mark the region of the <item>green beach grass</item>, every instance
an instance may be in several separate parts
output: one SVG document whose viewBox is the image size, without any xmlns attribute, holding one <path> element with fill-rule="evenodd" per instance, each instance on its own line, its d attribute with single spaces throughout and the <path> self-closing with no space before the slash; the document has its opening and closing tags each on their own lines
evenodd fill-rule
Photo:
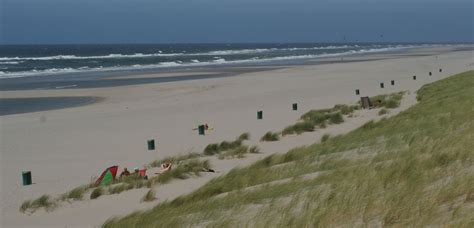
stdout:
<svg viewBox="0 0 474 228">
<path fill-rule="evenodd" d="M 285 128 L 282 132 L 282 136 L 293 134 L 301 134 L 305 132 L 311 132 L 318 128 L 326 128 L 328 124 L 339 124 L 344 122 L 344 116 L 348 116 L 353 114 L 355 110 L 359 110 L 361 106 L 357 105 L 348 105 L 338 104 L 332 108 L 316 110 L 311 110 L 301 116 L 300 120 L 296 123 Z"/>
<path fill-rule="evenodd" d="M 53 198 L 48 195 L 44 195 L 33 201 L 29 200 L 23 202 L 19 210 L 23 213 L 32 213 L 41 208 L 51 211 L 57 206 L 59 202 L 66 201 L 78 201 L 83 200 L 85 194 L 90 194 L 89 198 L 93 200 L 98 198 L 102 195 L 111 194 L 119 194 L 125 191 L 146 187 L 151 188 L 157 184 L 165 184 L 174 179 L 186 179 L 193 176 L 199 176 L 201 172 L 207 172 L 211 167 L 209 160 L 199 159 L 206 156 L 217 155 L 219 159 L 238 158 L 243 158 L 248 153 L 260 153 L 257 146 L 250 147 L 243 145 L 243 141 L 250 139 L 250 133 L 243 133 L 233 141 L 223 141 L 220 143 L 210 144 L 204 149 L 203 153 L 191 153 L 166 157 L 162 159 L 153 161 L 147 165 L 147 168 L 154 168 L 159 167 L 162 163 L 169 162 L 173 164 L 173 168 L 167 172 L 146 180 L 139 176 L 135 175 L 131 175 L 119 178 L 112 184 L 102 187 L 95 187 L 93 183 L 75 188 L 69 192 L 63 194 L 59 197 Z M 46 196 L 48 200 L 44 200 Z M 45 203 L 37 203 L 39 202 L 47 202 Z"/>
<path fill-rule="evenodd" d="M 234 169 L 225 175 L 214 179 L 192 193 L 158 205 L 150 210 L 137 212 L 121 218 L 110 218 L 103 227 L 173 227 L 177 226 L 236 227 L 322 227 L 383 226 L 412 227 L 435 226 L 472 227 L 474 211 L 474 98 L 474 70 L 423 86 L 417 93 L 418 104 L 391 118 L 385 118 L 377 122 L 371 121 L 348 134 L 329 137 L 322 143 L 293 149 L 285 154 L 269 156 L 247 167 Z M 386 108 L 394 106 L 394 102 L 387 102 Z"/>
</svg>

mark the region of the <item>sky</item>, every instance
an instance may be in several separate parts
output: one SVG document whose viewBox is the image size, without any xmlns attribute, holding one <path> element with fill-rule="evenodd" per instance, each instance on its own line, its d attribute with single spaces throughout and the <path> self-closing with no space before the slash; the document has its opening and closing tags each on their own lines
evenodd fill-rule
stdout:
<svg viewBox="0 0 474 228">
<path fill-rule="evenodd" d="M 285 42 L 474 42 L 474 13 L 473 0 L 0 0 L 0 44 L 35 44 L 118 43 L 202 43 Z"/>
</svg>

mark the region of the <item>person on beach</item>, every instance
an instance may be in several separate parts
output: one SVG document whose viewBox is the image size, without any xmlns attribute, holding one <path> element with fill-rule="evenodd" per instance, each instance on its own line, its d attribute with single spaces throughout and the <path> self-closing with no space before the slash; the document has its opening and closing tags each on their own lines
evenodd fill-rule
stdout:
<svg viewBox="0 0 474 228">
<path fill-rule="evenodd" d="M 214 170 L 210 168 L 203 168 L 203 172 L 210 172 L 215 173 L 215 170 Z"/>
<path fill-rule="evenodd" d="M 124 169 L 120 175 L 120 179 L 121 178 L 125 176 L 129 176 L 130 174 L 130 173 L 127 168 L 124 168 Z"/>
<path fill-rule="evenodd" d="M 170 162 L 164 162 L 166 163 L 162 163 L 160 166 L 161 170 L 161 173 L 167 172 L 167 171 L 171 170 L 171 166 L 172 166 Z"/>
</svg>

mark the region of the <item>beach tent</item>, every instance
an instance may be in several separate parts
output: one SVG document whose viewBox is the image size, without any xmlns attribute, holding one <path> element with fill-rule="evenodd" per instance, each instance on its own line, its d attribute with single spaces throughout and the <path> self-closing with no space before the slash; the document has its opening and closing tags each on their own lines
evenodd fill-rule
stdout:
<svg viewBox="0 0 474 228">
<path fill-rule="evenodd" d="M 96 186 L 102 186 L 110 184 L 112 184 L 115 179 L 118 170 L 118 166 L 111 166 L 102 172 L 101 176 L 96 180 L 95 185 Z"/>
</svg>

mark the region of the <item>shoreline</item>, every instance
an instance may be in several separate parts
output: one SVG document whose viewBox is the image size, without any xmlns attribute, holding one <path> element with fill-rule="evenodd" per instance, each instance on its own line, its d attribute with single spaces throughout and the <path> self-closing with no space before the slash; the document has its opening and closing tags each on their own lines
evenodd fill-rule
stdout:
<svg viewBox="0 0 474 228">
<path fill-rule="evenodd" d="M 368 53 L 347 54 L 333 57 L 323 57 L 303 59 L 295 62 L 287 61 L 281 61 L 253 64 L 236 64 L 187 67 L 183 69 L 179 68 L 161 69 L 154 69 L 139 71 L 113 71 L 61 74 L 55 75 L 33 76 L 0 79 L 0 91 L 37 90 L 80 89 L 113 87 L 172 82 L 186 80 L 197 80 L 224 77 L 230 77 L 237 76 L 243 73 L 249 73 L 261 71 L 310 65 L 318 65 L 367 61 L 373 61 L 385 59 L 406 57 L 413 56 L 427 56 L 435 54 L 430 52 L 421 55 L 417 53 L 429 50 L 437 50 L 438 54 L 447 51 L 462 51 L 473 50 L 473 47 L 468 45 L 454 45 L 454 47 L 414 47 L 397 50 L 383 51 Z M 162 76 L 164 75 L 173 75 L 171 76 Z"/>
<path fill-rule="evenodd" d="M 301 66 L 311 66 L 331 64 L 365 62 L 417 56 L 428 56 L 436 54 L 441 54 L 449 51 L 443 49 L 433 52 L 433 48 L 407 48 L 409 49 L 391 51 L 376 53 L 369 53 L 350 55 L 345 56 L 310 59 L 301 64 L 285 65 L 245 66 L 225 66 L 184 69 L 173 70 L 161 72 L 141 73 L 118 73 L 117 75 L 97 76 L 74 79 L 71 79 L 64 75 L 59 75 L 40 77 L 34 76 L 32 77 L 1 79 L 0 90 L 3 94 L 3 103 L 0 99 L 0 116 L 5 115 L 23 114 L 33 112 L 70 108 L 83 106 L 98 103 L 105 99 L 92 96 L 89 96 L 88 100 L 73 98 L 67 98 L 69 102 L 65 100 L 67 96 L 63 95 L 58 95 L 61 99 L 57 103 L 51 100 L 60 98 L 50 97 L 32 98 L 34 97 L 24 96 L 16 91 L 28 91 L 28 92 L 41 90 L 64 91 L 84 89 L 95 89 L 116 87 L 137 86 L 148 84 L 153 84 L 210 79 L 215 79 L 240 76 L 247 73 L 254 73 L 284 69 Z M 467 51 L 474 50 L 474 47 L 456 46 L 450 52 Z M 27 99 L 28 107 L 21 106 L 21 99 Z M 10 93 L 15 94 L 10 97 Z"/>
<path fill-rule="evenodd" d="M 337 104 L 352 104 L 360 98 L 353 93 L 356 88 L 361 90 L 360 96 L 370 96 L 408 90 L 411 94 L 406 102 L 402 101 L 402 111 L 415 101 L 415 91 L 425 84 L 445 78 L 456 73 L 472 69 L 472 51 L 441 53 L 436 60 L 433 56 L 414 56 L 368 61 L 298 66 L 268 71 L 244 73 L 237 77 L 229 77 L 201 80 L 90 89 L 79 89 L 16 91 L 3 92 L 9 97 L 28 96 L 58 96 L 73 95 L 105 97 L 104 102 L 75 108 L 5 116 L 1 117 L 4 141 L 2 158 L 2 197 L 2 214 L 7 226 L 32 226 L 40 224 L 46 226 L 90 226 L 99 225 L 112 216 L 128 214 L 133 211 L 152 207 L 156 203 L 140 203 L 139 198 L 144 194 L 146 189 L 135 190 L 121 194 L 104 196 L 97 200 L 73 203 L 50 213 L 40 211 L 30 216 L 18 212 L 19 205 L 25 200 L 35 198 L 42 194 L 61 194 L 89 181 L 91 175 L 98 175 L 107 166 L 134 167 L 163 157 L 201 151 L 207 144 L 232 139 L 244 132 L 250 132 L 251 138 L 248 145 L 259 145 L 263 153 L 240 159 L 220 160 L 216 158 L 211 159 L 212 167 L 220 172 L 186 180 L 177 180 L 157 188 L 158 202 L 176 197 L 198 188 L 211 179 L 229 171 L 233 168 L 247 165 L 267 155 L 286 152 L 291 148 L 308 145 L 318 141 L 325 132 L 334 135 L 342 134 L 360 126 L 374 117 L 380 118 L 374 110 L 365 112 L 341 125 L 296 136 L 289 136 L 278 142 L 259 142 L 259 138 L 268 131 L 279 131 L 296 121 L 302 114 L 310 110 L 331 107 Z M 32 171 L 35 185 L 24 187 L 20 186 L 18 173 L 27 168 Z M 204 136 L 200 136 L 192 129 L 201 123 L 209 123 L 215 130 Z M 146 150 L 146 140 L 154 138 L 157 143 L 157 151 Z M 256 110 L 264 110 L 264 120 L 256 120 Z M 297 111 L 290 110 L 293 102 L 300 104 Z M 379 88 L 379 82 L 386 82 L 386 88 Z M 46 122 L 37 121 L 43 116 L 48 117 Z M 415 81 L 410 78 L 414 73 L 419 78 Z M 395 86 L 389 86 L 390 80 L 396 80 Z M 433 76 L 428 76 L 428 72 L 433 72 Z"/>
<path fill-rule="evenodd" d="M 104 100 L 104 98 L 98 97 L 90 97 L 83 96 L 79 97 L 43 97 L 21 98 L 0 98 L 0 116 L 28 113 L 69 108 L 90 105 Z"/>
</svg>

